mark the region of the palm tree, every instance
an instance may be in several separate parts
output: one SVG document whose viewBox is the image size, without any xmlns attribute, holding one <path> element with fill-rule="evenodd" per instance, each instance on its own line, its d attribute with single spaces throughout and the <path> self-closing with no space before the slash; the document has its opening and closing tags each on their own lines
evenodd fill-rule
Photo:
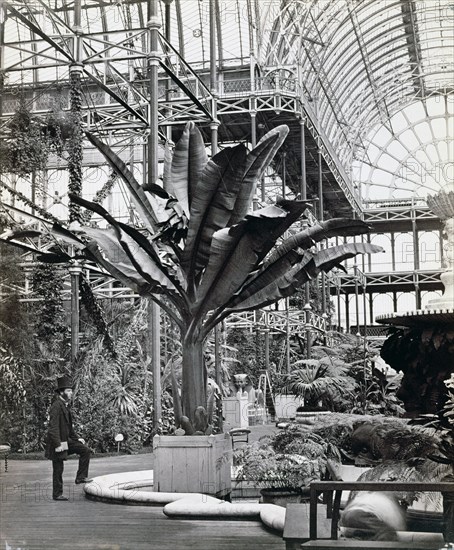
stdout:
<svg viewBox="0 0 454 550">
<path fill-rule="evenodd" d="M 179 424 L 184 416 L 185 426 L 199 418 L 198 431 L 206 429 L 207 377 L 203 361 L 203 344 L 212 329 L 232 312 L 258 309 L 291 295 L 304 283 L 359 253 L 373 253 L 383 250 L 378 246 L 365 243 L 345 244 L 316 251 L 313 245 L 321 240 L 335 236 L 359 235 L 368 231 L 368 227 L 363 221 L 343 218 L 332 219 L 296 233 L 275 246 L 277 241 L 302 215 L 308 204 L 303 201 L 280 200 L 275 204 L 250 212 L 256 185 L 288 134 L 288 126 L 280 126 L 267 133 L 251 152 L 242 144 L 224 149 L 208 160 L 200 130 L 191 122 L 186 125 L 172 155 L 167 147 L 165 157 L 163 186 L 142 187 L 119 157 L 95 136 L 87 132 L 87 137 L 103 154 L 113 169 L 126 183 L 142 225 L 138 228 L 116 221 L 102 206 L 70 194 L 75 203 L 103 217 L 109 224 L 109 228 L 77 227 L 69 231 L 55 223 L 53 231 L 81 250 L 87 258 L 97 263 L 115 278 L 139 293 L 148 296 L 167 312 L 180 329 L 182 345 L 182 413 L 176 414 Z"/>
<path fill-rule="evenodd" d="M 306 409 L 316 409 L 320 401 L 326 400 L 336 391 L 340 392 L 345 390 L 345 378 L 347 370 L 343 367 L 338 365 L 330 367 L 319 360 L 314 359 L 298 360 L 293 364 L 297 368 L 287 375 L 284 384 L 285 391 L 303 397 L 304 401 L 304 405 Z"/>
</svg>

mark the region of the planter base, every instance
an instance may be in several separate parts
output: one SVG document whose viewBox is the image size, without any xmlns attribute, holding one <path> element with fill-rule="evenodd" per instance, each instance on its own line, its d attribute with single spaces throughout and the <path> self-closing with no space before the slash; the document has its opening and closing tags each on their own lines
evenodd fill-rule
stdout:
<svg viewBox="0 0 454 550">
<path fill-rule="evenodd" d="M 227 497 L 231 492 L 231 472 L 232 450 L 231 437 L 227 434 L 206 436 L 155 436 L 153 440 L 153 448 L 155 456 L 154 481 L 154 491 L 163 492 L 202 493 L 216 496 L 220 498 Z"/>
<path fill-rule="evenodd" d="M 261 502 L 269 504 L 274 504 L 285 508 L 289 503 L 299 503 L 305 500 L 309 497 L 303 493 L 299 491 L 293 491 L 290 489 L 262 489 L 260 492 L 262 496 Z"/>
</svg>

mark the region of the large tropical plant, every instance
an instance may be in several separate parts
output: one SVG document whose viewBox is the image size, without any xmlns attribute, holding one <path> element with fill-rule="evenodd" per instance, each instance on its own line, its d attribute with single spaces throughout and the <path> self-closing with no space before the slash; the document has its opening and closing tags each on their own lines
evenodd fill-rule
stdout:
<svg viewBox="0 0 454 550">
<path fill-rule="evenodd" d="M 302 284 L 357 254 L 382 251 L 380 247 L 365 243 L 353 243 L 317 250 L 312 245 L 330 237 L 358 235 L 368 231 L 368 226 L 360 220 L 338 218 L 318 223 L 276 243 L 302 215 L 307 206 L 305 201 L 280 200 L 275 204 L 250 212 L 255 187 L 288 134 L 287 126 L 280 126 L 267 133 L 250 152 L 244 144 L 226 148 L 209 159 L 200 133 L 193 123 L 188 123 L 172 154 L 166 149 L 163 184 L 142 187 L 119 157 L 94 135 L 87 133 L 87 137 L 101 152 L 115 171 L 128 186 L 135 209 L 141 220 L 140 227 L 124 224 L 114 218 L 101 206 L 71 194 L 72 201 L 105 219 L 109 225 L 106 229 L 78 226 L 70 231 L 55 223 L 52 231 L 80 249 L 87 258 L 96 262 L 116 279 L 159 304 L 180 329 L 182 345 L 182 403 L 176 410 L 177 422 L 188 428 L 186 433 L 205 431 L 207 427 L 207 376 L 203 360 L 203 344 L 212 329 L 232 312 L 257 309 L 292 295 Z"/>
<path fill-rule="evenodd" d="M 330 366 L 319 360 L 313 359 L 298 360 L 294 364 L 295 369 L 290 374 L 286 375 L 284 382 L 284 389 L 290 393 L 303 397 L 304 401 L 304 408 L 307 410 L 317 409 L 320 402 L 325 403 L 335 392 L 339 393 L 346 390 L 344 381 L 346 374 L 346 368 L 339 366 Z"/>
</svg>

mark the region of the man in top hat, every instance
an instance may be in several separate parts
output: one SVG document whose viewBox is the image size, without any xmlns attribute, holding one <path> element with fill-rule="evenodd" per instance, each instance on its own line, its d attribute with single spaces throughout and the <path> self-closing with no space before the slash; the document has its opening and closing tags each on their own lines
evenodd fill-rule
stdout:
<svg viewBox="0 0 454 550">
<path fill-rule="evenodd" d="M 68 405 L 72 398 L 72 383 L 69 377 L 63 376 L 57 379 L 56 397 L 50 407 L 49 416 L 49 422 L 45 455 L 48 459 L 52 460 L 53 470 L 53 491 L 52 495 L 54 500 L 63 501 L 68 501 L 67 497 L 63 496 L 63 478 L 64 462 L 70 454 L 79 454 L 79 465 L 75 482 L 77 484 L 85 483 L 89 482 L 88 475 L 90 456 L 90 450 L 85 444 L 84 440 L 78 437 L 74 431 L 71 414 Z"/>
</svg>

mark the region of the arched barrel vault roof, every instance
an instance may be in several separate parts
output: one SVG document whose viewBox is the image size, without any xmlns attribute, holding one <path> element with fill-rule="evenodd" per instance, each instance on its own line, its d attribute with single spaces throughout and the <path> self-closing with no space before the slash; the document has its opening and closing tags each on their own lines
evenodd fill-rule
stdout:
<svg viewBox="0 0 454 550">
<path fill-rule="evenodd" d="M 403 145 L 408 153 L 392 166 L 392 190 L 382 181 L 383 195 L 389 198 L 404 179 L 407 195 L 421 195 L 435 191 L 436 184 L 449 184 L 452 167 L 452 109 L 454 86 L 454 2 L 447 0 L 291 0 L 276 3 L 267 13 L 273 19 L 263 20 L 263 35 L 267 37 L 259 56 L 263 66 L 284 66 L 299 65 L 302 88 L 318 114 L 318 120 L 345 167 L 357 184 L 367 187 L 373 183 L 374 161 L 370 156 L 376 138 L 388 133 L 387 147 L 396 146 L 405 130 L 413 134 L 415 151 L 409 151 L 409 142 Z M 442 162 L 445 166 L 444 178 L 416 178 L 404 163 L 419 156 L 425 160 L 415 171 L 432 173 Z M 427 107 L 434 104 L 434 97 L 444 106 L 442 115 Z M 377 181 L 373 192 L 363 190 L 363 197 L 376 197 L 379 185 Z M 416 152 L 432 143 L 435 148 L 430 155 Z M 400 125 L 396 130 L 396 115 L 401 112 Z M 426 128 L 432 128 L 432 132 L 418 137 Z M 407 120 L 407 127 L 403 130 L 402 119 Z M 434 123 L 437 127 L 437 137 L 433 132 Z M 422 124 L 421 111 L 426 125 Z"/>
<path fill-rule="evenodd" d="M 445 142 L 449 153 L 452 137 L 449 133 L 453 92 L 454 0 L 158 0 L 157 5 L 161 30 L 167 29 L 170 42 L 183 59 L 197 71 L 210 67 L 210 9 L 214 6 L 218 39 L 216 55 L 217 66 L 222 69 L 246 67 L 255 62 L 262 70 L 291 69 L 299 83 L 305 102 L 310 104 L 317 117 L 317 123 L 329 140 L 346 172 L 358 184 L 370 185 L 370 173 L 362 183 L 365 168 L 358 171 L 358 163 L 373 164 L 371 145 L 383 126 L 394 139 L 401 135 L 392 128 L 398 112 L 406 113 L 409 128 L 419 131 L 407 109 L 412 105 L 421 106 L 430 125 L 435 116 L 426 106 L 432 97 L 444 97 L 445 136 L 441 136 L 438 124 L 437 143 Z M 2 47 L 0 60 L 6 69 L 5 85 L 45 83 L 50 87 L 68 78 L 68 69 L 73 54 L 72 39 L 74 32 L 74 0 L 6 0 L 6 21 L 0 21 Z M 118 94 L 127 99 L 127 90 L 119 75 L 132 74 L 138 79 L 145 74 L 147 46 L 146 30 L 148 15 L 148 2 L 139 0 L 81 0 L 81 27 L 84 38 L 84 56 L 97 79 L 118 81 Z M 437 159 L 443 157 L 445 146 L 438 146 Z M 31 20 L 35 28 L 25 25 L 20 17 Z M 110 58 L 111 68 L 101 62 L 101 58 Z M 145 107 L 138 107 L 138 116 L 144 115 Z M 52 39 L 55 48 L 42 36 Z"/>
</svg>

